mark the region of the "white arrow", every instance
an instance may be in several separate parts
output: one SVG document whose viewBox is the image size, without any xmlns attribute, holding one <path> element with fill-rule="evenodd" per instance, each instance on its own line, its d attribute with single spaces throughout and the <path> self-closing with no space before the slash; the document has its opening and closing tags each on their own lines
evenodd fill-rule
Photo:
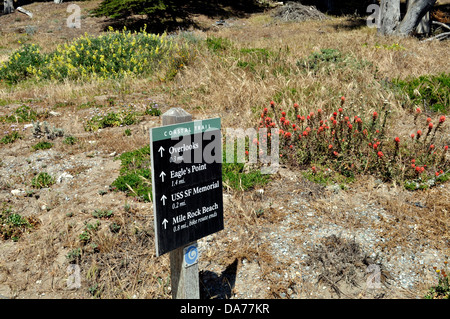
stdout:
<svg viewBox="0 0 450 319">
<path fill-rule="evenodd" d="M 163 203 L 163 205 L 165 205 L 165 201 L 167 198 L 164 194 L 161 198 L 161 200 Z"/>
<path fill-rule="evenodd" d="M 161 158 L 163 156 L 163 152 L 165 149 L 161 146 L 158 150 L 159 153 L 160 151 Z"/>
<path fill-rule="evenodd" d="M 162 171 L 160 175 L 158 176 L 161 177 L 163 183 L 164 181 L 164 176 L 166 176 L 166 174 Z"/>
<path fill-rule="evenodd" d="M 166 228 L 166 224 L 167 226 L 168 220 L 166 219 L 164 219 L 162 223 L 164 227 L 165 230 Z"/>
</svg>

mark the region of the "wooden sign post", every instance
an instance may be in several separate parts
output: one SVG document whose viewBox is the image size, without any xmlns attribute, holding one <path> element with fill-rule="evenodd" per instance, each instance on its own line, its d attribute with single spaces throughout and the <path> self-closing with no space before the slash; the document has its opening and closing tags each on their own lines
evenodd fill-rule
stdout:
<svg viewBox="0 0 450 319">
<path fill-rule="evenodd" d="M 152 181 L 155 233 L 155 243 L 157 256 L 170 252 L 172 295 L 174 299 L 199 299 L 198 253 L 197 240 L 203 237 L 223 229 L 222 166 L 222 148 L 219 118 L 204 120 L 192 121 L 192 116 L 181 108 L 173 108 L 162 115 L 163 126 L 150 129 L 150 142 L 152 166 Z"/>
</svg>

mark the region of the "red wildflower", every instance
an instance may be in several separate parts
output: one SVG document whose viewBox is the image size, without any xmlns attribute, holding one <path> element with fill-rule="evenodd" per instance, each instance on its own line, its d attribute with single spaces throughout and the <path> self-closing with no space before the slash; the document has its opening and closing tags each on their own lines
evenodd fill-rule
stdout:
<svg viewBox="0 0 450 319">
<path fill-rule="evenodd" d="M 448 145 L 445 145 L 444 148 L 445 151 L 449 150 L 448 149 Z"/>
<path fill-rule="evenodd" d="M 334 148 L 332 147 L 334 146 L 330 144 L 328 147 L 330 149 Z"/>
<path fill-rule="evenodd" d="M 401 141 L 400 140 L 399 137 L 397 137 L 394 139 L 397 144 Z"/>
<path fill-rule="evenodd" d="M 416 109 L 416 113 L 421 113 L 421 110 L 418 106 Z"/>
<path fill-rule="evenodd" d="M 439 123 L 443 123 L 445 120 L 446 119 L 445 116 L 442 115 L 439 120 Z"/>
<path fill-rule="evenodd" d="M 419 131 L 418 129 L 417 134 L 419 138 L 422 134 L 422 131 L 420 130 Z"/>
<path fill-rule="evenodd" d="M 314 112 L 311 111 L 309 115 L 311 116 L 309 117 L 313 117 L 314 116 Z"/>
<path fill-rule="evenodd" d="M 414 140 L 415 135 L 413 132 L 410 136 L 412 140 L 413 138 Z"/>
<path fill-rule="evenodd" d="M 299 115 L 297 115 L 297 119 L 300 120 L 301 118 L 301 116 Z"/>
<path fill-rule="evenodd" d="M 414 164 L 415 163 L 415 159 L 412 159 L 411 162 L 412 163 Z"/>
<path fill-rule="evenodd" d="M 293 149 L 293 145 L 288 146 L 291 148 L 289 149 Z"/>
<path fill-rule="evenodd" d="M 379 158 L 382 158 L 384 154 L 383 154 L 380 150 L 377 154 Z"/>
<path fill-rule="evenodd" d="M 300 106 L 296 103 L 294 103 L 294 108 L 298 108 Z"/>
<path fill-rule="evenodd" d="M 378 116 L 378 114 L 375 110 L 373 113 L 373 117 L 374 121 Z"/>
<path fill-rule="evenodd" d="M 342 110 L 344 109 L 340 108 L 337 110 L 341 113 L 344 111 Z"/>
<path fill-rule="evenodd" d="M 431 122 L 431 118 L 429 117 L 426 119 L 427 123 L 430 123 Z"/>
<path fill-rule="evenodd" d="M 265 115 L 268 111 L 267 107 L 266 109 L 265 107 L 263 111 L 264 113 Z"/>
<path fill-rule="evenodd" d="M 336 156 L 338 156 L 338 152 L 336 151 L 335 151 L 332 153 Z"/>
<path fill-rule="evenodd" d="M 270 102 L 271 107 L 274 107 L 275 106 L 275 102 L 273 101 Z"/>
<path fill-rule="evenodd" d="M 286 112 L 282 111 L 284 112 L 281 113 L 284 118 L 286 116 Z"/>
<path fill-rule="evenodd" d="M 341 105 L 343 105 L 345 101 L 345 97 L 343 96 L 341 96 Z"/>
<path fill-rule="evenodd" d="M 433 127 L 433 123 L 430 122 L 428 125 L 428 129 L 431 130 Z"/>
<path fill-rule="evenodd" d="M 430 145 L 430 149 L 434 149 L 435 146 L 432 144 Z"/>
</svg>

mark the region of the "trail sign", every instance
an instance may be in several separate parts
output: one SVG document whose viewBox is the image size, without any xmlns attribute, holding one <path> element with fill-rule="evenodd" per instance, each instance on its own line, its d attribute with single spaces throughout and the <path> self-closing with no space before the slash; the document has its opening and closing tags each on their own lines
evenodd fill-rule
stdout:
<svg viewBox="0 0 450 319">
<path fill-rule="evenodd" d="M 200 120 L 152 128 L 150 132 L 150 139 L 152 170 L 152 180 L 156 251 L 158 256 L 190 243 L 203 237 L 224 229 L 223 214 L 222 177 L 222 158 L 221 127 L 220 118 Z"/>
</svg>

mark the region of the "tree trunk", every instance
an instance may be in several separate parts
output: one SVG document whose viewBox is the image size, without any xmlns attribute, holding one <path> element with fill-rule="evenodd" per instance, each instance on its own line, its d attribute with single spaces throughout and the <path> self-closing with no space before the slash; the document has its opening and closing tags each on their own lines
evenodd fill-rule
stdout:
<svg viewBox="0 0 450 319">
<path fill-rule="evenodd" d="M 13 0 L 4 0 L 4 6 L 3 13 L 8 14 L 14 12 L 14 9 Z"/>
<path fill-rule="evenodd" d="M 429 12 L 432 8 L 436 1 L 437 0 L 410 0 L 408 4 L 408 9 L 406 14 L 402 22 L 400 23 L 396 32 L 399 35 L 404 36 L 408 35 L 414 31 L 421 24 L 425 23 L 424 18 L 426 19 L 426 15 L 428 15 L 428 22 L 429 20 Z M 430 28 L 428 24 L 428 33 Z"/>
<path fill-rule="evenodd" d="M 435 0 L 410 0 L 407 11 L 402 21 L 400 21 L 400 0 L 381 0 L 380 9 L 380 27 L 377 32 L 382 35 L 389 35 L 408 36 L 415 30 L 425 15 L 427 15 L 437 1 Z"/>
<path fill-rule="evenodd" d="M 400 0 L 381 0 L 380 7 L 380 28 L 378 29 L 378 33 L 384 35 L 392 35 L 398 24 L 400 19 Z"/>
</svg>

